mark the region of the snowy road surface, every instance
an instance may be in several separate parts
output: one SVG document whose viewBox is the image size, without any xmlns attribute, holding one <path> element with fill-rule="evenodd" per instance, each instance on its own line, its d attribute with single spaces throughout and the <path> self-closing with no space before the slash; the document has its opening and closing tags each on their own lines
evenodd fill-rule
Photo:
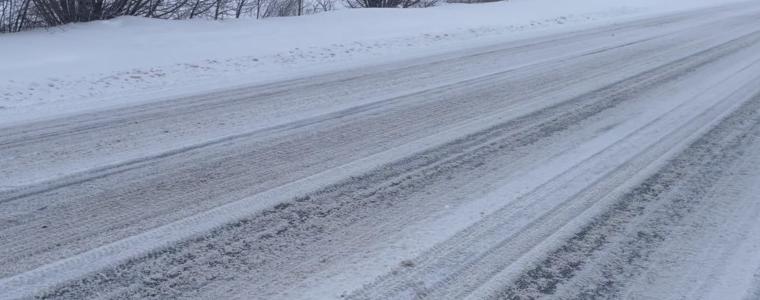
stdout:
<svg viewBox="0 0 760 300">
<path fill-rule="evenodd" d="M 760 299 L 760 67 L 760 3 L 748 2 L 542 37 L 423 59 L 25 124 L 0 129 L 0 298 L 105 298 L 330 299 L 530 299 L 534 298 L 723 299 Z"/>
</svg>

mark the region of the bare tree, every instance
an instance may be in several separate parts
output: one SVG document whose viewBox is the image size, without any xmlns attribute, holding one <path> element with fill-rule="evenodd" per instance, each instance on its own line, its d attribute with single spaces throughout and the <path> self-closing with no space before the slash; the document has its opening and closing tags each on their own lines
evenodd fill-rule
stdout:
<svg viewBox="0 0 760 300">
<path fill-rule="evenodd" d="M 398 8 L 421 7 L 427 7 L 435 5 L 439 0 L 345 0 L 346 6 L 353 8 Z"/>
<path fill-rule="evenodd" d="M 10 32 L 19 31 L 28 26 L 31 27 L 35 25 L 35 20 L 29 18 L 28 13 L 31 4 L 31 0 L 24 0 L 20 2 L 10 0 L 5 1 L 0 1 L 0 32 Z"/>
<path fill-rule="evenodd" d="M 331 11 L 335 9 L 335 0 L 316 0 L 311 3 L 311 9 L 310 13 L 315 13 Z"/>
<path fill-rule="evenodd" d="M 224 16 L 225 12 L 225 8 L 227 3 L 227 0 L 214 0 L 214 14 L 213 19 L 215 20 L 219 19 Z"/>
<path fill-rule="evenodd" d="M 153 18 L 176 19 L 209 18 L 211 19 L 238 18 L 248 15 L 260 18 L 303 15 L 329 11 L 335 9 L 336 0 L 174 0 L 0 0 L 0 32 L 13 32 L 32 28 L 62 25 L 69 23 L 108 19 L 120 16 L 140 16 Z M 427 7 L 435 4 L 437 0 L 342 0 L 350 7 Z M 466 1 L 482 1 L 480 0 L 462 0 Z"/>
<path fill-rule="evenodd" d="M 243 11 L 246 6 L 247 0 L 235 0 L 235 18 L 240 18 L 241 14 L 242 16 Z"/>
<path fill-rule="evenodd" d="M 262 17 L 272 17 L 293 16 L 297 15 L 299 11 L 298 6 L 301 0 L 269 0 L 266 4 L 265 8 L 263 12 Z"/>
</svg>

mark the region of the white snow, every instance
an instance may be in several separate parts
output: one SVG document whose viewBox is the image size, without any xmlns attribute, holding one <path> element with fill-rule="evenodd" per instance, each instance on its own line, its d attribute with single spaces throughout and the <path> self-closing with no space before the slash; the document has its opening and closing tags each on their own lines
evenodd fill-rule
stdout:
<svg viewBox="0 0 760 300">
<path fill-rule="evenodd" d="M 256 84 L 426 56 L 533 36 L 670 12 L 727 3 L 731 0 L 633 0 L 625 1 L 591 0 L 562 1 L 550 0 L 516 0 L 507 2 L 471 5 L 462 4 L 420 9 L 369 9 L 343 10 L 311 16 L 252 20 L 206 21 L 202 20 L 172 21 L 128 17 L 0 36 L 0 126 L 91 110 L 95 110 L 244 85 Z"/>
</svg>

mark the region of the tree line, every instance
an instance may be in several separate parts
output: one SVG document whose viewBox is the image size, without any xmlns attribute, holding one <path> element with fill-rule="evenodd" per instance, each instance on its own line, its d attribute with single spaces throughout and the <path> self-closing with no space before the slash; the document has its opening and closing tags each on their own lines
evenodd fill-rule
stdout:
<svg viewBox="0 0 760 300">
<path fill-rule="evenodd" d="M 333 10 L 338 4 L 351 8 L 392 7 L 425 7 L 435 5 L 438 0 L 0 0 L 0 32 L 16 32 L 34 28 L 57 26 L 70 23 L 109 19 L 121 16 L 138 16 L 165 19 L 191 19 L 195 18 L 218 19 L 249 17 L 262 18 L 310 14 Z"/>
</svg>

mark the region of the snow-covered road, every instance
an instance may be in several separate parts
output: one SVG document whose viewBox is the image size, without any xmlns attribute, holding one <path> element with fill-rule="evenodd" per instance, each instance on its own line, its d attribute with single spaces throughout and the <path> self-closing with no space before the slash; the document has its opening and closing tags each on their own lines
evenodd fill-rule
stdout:
<svg viewBox="0 0 760 300">
<path fill-rule="evenodd" d="M 368 299 L 559 298 L 703 299 L 760 298 L 760 172 L 760 3 L 750 2 L 650 18 L 391 64 L 0 128 L 0 298 L 115 298 Z"/>
</svg>

